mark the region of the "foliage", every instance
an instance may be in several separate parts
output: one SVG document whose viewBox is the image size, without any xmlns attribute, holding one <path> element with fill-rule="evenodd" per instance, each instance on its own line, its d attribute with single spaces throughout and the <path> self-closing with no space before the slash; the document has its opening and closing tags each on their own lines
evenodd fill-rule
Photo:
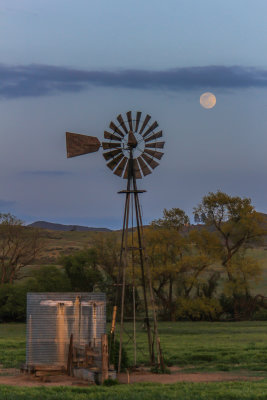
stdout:
<svg viewBox="0 0 267 400">
<path fill-rule="evenodd" d="M 40 235 L 37 229 L 24 227 L 22 222 L 14 216 L 10 214 L 0 214 L 0 285 L 7 283 L 13 283 L 21 269 L 32 262 L 36 257 L 41 247 Z"/>
<path fill-rule="evenodd" d="M 118 370 L 119 352 L 119 348 L 120 344 L 119 340 L 116 339 L 113 334 L 109 334 L 108 336 L 109 352 L 109 363 L 114 365 L 115 369 Z M 129 366 L 129 360 L 127 352 L 124 346 L 122 346 L 121 359 L 121 371 L 125 371 Z"/>
<path fill-rule="evenodd" d="M 34 281 L 31 285 L 28 285 L 31 291 L 42 292 L 63 292 L 71 290 L 71 284 L 69 279 L 64 270 L 63 270 L 51 265 L 41 267 L 32 273 L 32 277 Z"/>
<path fill-rule="evenodd" d="M 119 383 L 117 379 L 113 379 L 109 378 L 105 380 L 104 379 L 103 386 L 110 386 L 108 387 L 118 385 Z"/>
<path fill-rule="evenodd" d="M 101 289 L 101 286 L 104 280 L 102 275 L 100 271 L 97 266 L 97 255 L 95 249 L 89 249 L 77 252 L 72 255 L 66 256 L 62 256 L 59 261 L 60 264 L 63 265 L 67 276 L 70 282 L 71 290 L 76 291 L 94 291 L 95 287 Z"/>
<path fill-rule="evenodd" d="M 26 298 L 28 292 L 63 291 L 70 291 L 70 283 L 65 273 L 54 266 L 45 266 L 32 273 L 32 278 L 20 282 L 16 282 L 13 284 L 5 284 L 1 286 L 0 297 L 0 321 L 25 321 L 26 317 Z"/>
<path fill-rule="evenodd" d="M 163 218 L 157 219 L 153 221 L 152 221 L 151 225 L 154 227 L 159 228 L 163 228 L 181 230 L 184 226 L 188 226 L 190 223 L 189 217 L 186 215 L 184 211 L 178 208 L 173 208 L 169 210 L 165 209 L 163 211 Z"/>
<path fill-rule="evenodd" d="M 221 244 L 221 256 L 222 264 L 226 269 L 229 280 L 234 280 L 231 268 L 231 261 L 234 255 L 242 249 L 246 248 L 262 238 L 266 231 L 263 226 L 263 220 L 261 215 L 257 213 L 251 204 L 251 200 L 247 198 L 232 197 L 220 191 L 216 193 L 211 193 L 203 197 L 202 201 L 194 210 L 195 219 L 204 223 L 215 230 L 215 234 L 219 237 Z"/>
<path fill-rule="evenodd" d="M 219 301 L 217 299 L 213 299 L 205 297 L 187 298 L 181 297 L 177 299 L 176 316 L 176 320 L 184 319 L 188 319 L 194 321 L 208 320 L 213 321 L 218 319 L 222 313 L 222 308 Z"/>
</svg>

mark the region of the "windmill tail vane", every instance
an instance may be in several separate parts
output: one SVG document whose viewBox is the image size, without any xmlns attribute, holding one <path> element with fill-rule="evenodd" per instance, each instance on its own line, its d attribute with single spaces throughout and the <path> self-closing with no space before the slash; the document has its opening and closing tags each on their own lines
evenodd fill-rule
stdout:
<svg viewBox="0 0 267 400">
<path fill-rule="evenodd" d="M 102 146 L 103 152 L 103 156 L 107 164 L 108 168 L 112 170 L 114 174 L 127 180 L 127 189 L 119 192 L 125 194 L 125 200 L 123 224 L 121 243 L 120 262 L 120 272 L 118 290 L 121 290 L 120 296 L 116 297 L 121 299 L 120 336 L 119 359 L 118 371 L 120 372 L 121 364 L 124 323 L 124 309 L 126 276 L 125 272 L 127 268 L 129 260 L 128 253 L 128 237 L 129 219 L 133 221 L 130 217 L 131 212 L 135 214 L 136 227 L 138 240 L 139 262 L 140 263 L 145 311 L 145 321 L 147 329 L 150 360 L 151 364 L 155 363 L 154 352 L 154 341 L 157 347 L 158 361 L 162 368 L 164 366 L 157 329 L 157 322 L 154 298 L 151 282 L 149 284 L 151 306 L 153 310 L 154 336 L 156 340 L 152 339 L 152 335 L 149 317 L 149 312 L 145 274 L 142 218 L 139 200 L 139 194 L 145 192 L 144 190 L 138 190 L 136 180 L 144 177 L 150 174 L 158 165 L 164 153 L 162 152 L 165 142 L 161 139 L 163 136 L 162 130 L 158 130 L 158 125 L 157 121 L 151 123 L 151 115 L 145 114 L 142 118 L 142 112 L 138 111 L 135 113 L 128 111 L 124 117 L 120 113 L 117 117 L 115 122 L 111 121 L 109 125 L 109 130 L 104 130 L 104 139 L 101 143 L 97 137 L 74 133 L 66 132 L 66 137 L 67 157 L 70 158 L 90 153 L 97 152 Z M 136 341 L 134 338 L 135 360 L 136 364 Z M 135 293 L 135 283 L 132 281 L 133 293 Z M 147 265 L 148 277 L 150 281 L 150 273 Z M 133 300 L 133 308 L 135 311 L 135 300 Z M 135 206 L 130 208 L 130 204 Z"/>
</svg>

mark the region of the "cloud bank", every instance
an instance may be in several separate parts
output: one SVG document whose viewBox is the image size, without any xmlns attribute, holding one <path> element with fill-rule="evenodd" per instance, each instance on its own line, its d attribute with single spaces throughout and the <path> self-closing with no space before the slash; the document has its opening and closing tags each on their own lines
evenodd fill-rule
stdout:
<svg viewBox="0 0 267 400">
<path fill-rule="evenodd" d="M 93 86 L 150 90 L 156 89 L 169 91 L 198 89 L 202 90 L 223 89 L 250 88 L 267 88 L 267 70 L 260 69 L 252 67 L 247 68 L 240 66 L 216 66 L 186 67 L 159 71 L 145 70 L 90 71 L 79 70 L 70 68 L 44 65 L 10 66 L 0 64 L 0 97 L 5 98 L 15 98 L 32 96 L 34 97 L 66 92 L 78 92 Z"/>
</svg>

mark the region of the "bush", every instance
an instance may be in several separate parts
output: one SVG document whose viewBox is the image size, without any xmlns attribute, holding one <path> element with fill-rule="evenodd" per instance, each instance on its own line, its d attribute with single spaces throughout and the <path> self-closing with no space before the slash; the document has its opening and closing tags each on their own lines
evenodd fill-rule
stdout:
<svg viewBox="0 0 267 400">
<path fill-rule="evenodd" d="M 117 371 L 118 371 L 119 348 L 119 340 L 115 339 L 113 334 L 109 334 L 108 336 L 109 354 L 109 361 L 111 365 L 112 363 Z M 129 360 L 128 355 L 124 347 L 122 347 L 121 362 L 121 371 L 125 371 L 129 366 Z"/>
<path fill-rule="evenodd" d="M 95 249 L 90 249 L 86 250 L 80 251 L 68 256 L 64 256 L 60 258 L 59 263 L 64 266 L 65 271 L 71 285 L 71 289 L 74 291 L 93 291 L 95 286 L 98 286 L 101 290 L 104 279 L 102 275 L 97 266 L 97 255 Z"/>
<path fill-rule="evenodd" d="M 69 291 L 71 287 L 68 279 L 65 273 L 54 266 L 47 266 L 41 268 L 33 273 L 31 278 L 23 281 L 12 284 L 5 284 L 0 286 L 0 321 L 16 321 L 21 322 L 26 320 L 27 292 L 38 292 Z"/>
<path fill-rule="evenodd" d="M 218 320 L 218 319 L 222 312 L 222 307 L 217 299 L 212 299 L 205 297 L 199 297 L 191 299 L 189 298 L 183 298 L 181 297 L 177 299 L 176 306 L 176 320 L 180 320 L 187 319 L 194 321 L 206 320 L 211 321 Z"/>
</svg>

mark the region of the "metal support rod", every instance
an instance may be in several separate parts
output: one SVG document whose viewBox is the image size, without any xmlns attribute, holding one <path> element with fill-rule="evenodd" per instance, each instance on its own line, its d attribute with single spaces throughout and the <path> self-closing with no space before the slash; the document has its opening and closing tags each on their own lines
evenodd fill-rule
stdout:
<svg viewBox="0 0 267 400">
<path fill-rule="evenodd" d="M 119 353 L 118 368 L 118 372 L 120 372 L 121 368 L 122 343 L 123 341 L 123 331 L 124 313 L 125 291 L 125 280 L 126 270 L 128 263 L 127 254 L 128 236 L 128 232 L 129 210 L 129 205 L 130 193 L 126 193 L 125 212 L 125 226 L 124 224 L 123 231 L 125 232 L 124 237 L 124 251 L 122 259 L 122 285 L 121 306 L 121 312 L 120 333 L 120 340 Z M 121 252 L 123 249 L 123 241 L 122 244 L 122 248 Z"/>
<path fill-rule="evenodd" d="M 141 234 L 141 230 L 142 222 L 141 218 L 139 202 L 138 194 L 136 191 L 134 194 L 135 205 L 136 219 L 138 239 L 139 249 L 140 262 L 142 279 L 143 292 L 145 307 L 146 323 L 147 327 L 148 341 L 150 360 L 151 363 L 154 363 L 154 353 L 152 344 L 151 331 L 148 312 L 148 306 L 146 290 L 146 285 L 144 268 L 143 255 L 143 248 Z M 133 186 L 134 190 L 137 190 L 136 179 L 134 173 L 133 175 Z"/>
</svg>

